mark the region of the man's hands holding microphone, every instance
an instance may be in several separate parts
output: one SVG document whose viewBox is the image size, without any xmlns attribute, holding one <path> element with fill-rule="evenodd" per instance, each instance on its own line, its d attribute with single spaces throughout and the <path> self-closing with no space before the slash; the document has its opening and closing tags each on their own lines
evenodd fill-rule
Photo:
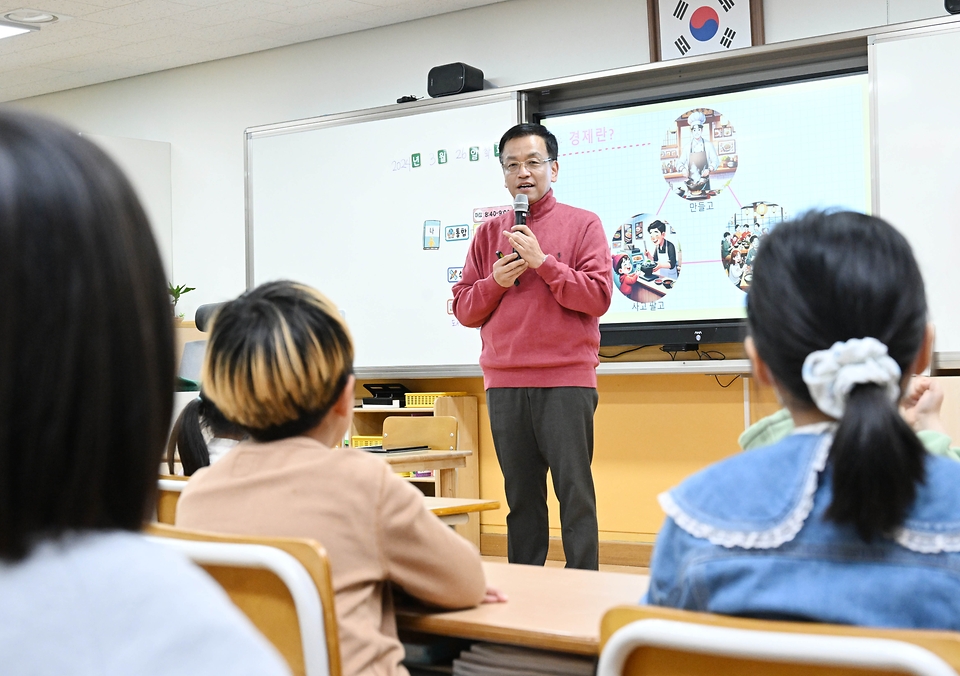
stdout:
<svg viewBox="0 0 960 676">
<path fill-rule="evenodd" d="M 513 249 L 511 253 L 503 254 L 497 251 L 498 259 L 492 270 L 495 281 L 504 288 L 508 288 L 516 282 L 522 273 L 529 268 L 536 269 L 542 264 L 546 257 L 540 247 L 538 240 L 526 224 L 519 224 L 513 226 L 511 231 L 502 231 Z"/>
</svg>

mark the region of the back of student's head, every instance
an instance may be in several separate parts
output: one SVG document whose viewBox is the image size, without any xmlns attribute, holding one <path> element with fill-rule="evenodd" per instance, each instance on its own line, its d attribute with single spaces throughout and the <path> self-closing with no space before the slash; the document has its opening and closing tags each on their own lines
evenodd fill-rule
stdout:
<svg viewBox="0 0 960 676">
<path fill-rule="evenodd" d="M 186 404 L 172 427 L 167 447 L 167 460 L 168 470 L 172 475 L 175 471 L 177 456 L 185 476 L 191 476 L 199 469 L 210 465 L 211 461 L 208 444 L 204 433 L 205 429 L 211 437 L 239 439 L 245 434 L 243 428 L 227 419 L 209 398 L 203 394 Z"/>
<path fill-rule="evenodd" d="M 853 525 L 864 541 L 885 534 L 901 524 L 924 477 L 923 447 L 898 413 L 899 385 L 918 355 L 924 341 L 927 314 L 923 280 L 905 237 L 881 219 L 851 212 L 810 212 L 797 220 L 780 225 L 764 239 L 755 260 L 748 304 L 750 332 L 757 350 L 788 397 L 804 407 L 817 408 L 840 420 L 830 453 L 833 476 L 833 500 L 826 516 L 839 523 Z M 807 381 L 815 382 L 818 372 L 829 372 L 826 362 L 856 362 L 860 376 L 849 370 L 839 377 L 856 383 L 844 398 L 839 379 L 826 384 L 837 389 L 825 393 L 833 402 L 815 405 L 809 384 L 802 376 L 806 359 L 817 352 L 808 365 Z M 883 345 L 895 365 L 883 355 Z"/>
<path fill-rule="evenodd" d="M 202 376 L 205 395 L 212 399 L 227 418 L 243 427 L 255 440 L 268 441 L 300 435 L 318 425 L 341 394 L 352 373 L 353 347 L 349 332 L 336 307 L 314 288 L 287 281 L 265 283 L 226 304 L 216 314 L 208 343 Z"/>
<path fill-rule="evenodd" d="M 54 123 L 21 113 L 0 112 L 0 307 L 0 559 L 17 560 L 27 555 L 33 542 L 68 531 L 90 529 L 139 529 L 154 501 L 157 473 L 171 412 L 174 371 L 171 312 L 163 268 L 146 217 L 128 181 L 112 161 L 92 143 Z"/>
</svg>

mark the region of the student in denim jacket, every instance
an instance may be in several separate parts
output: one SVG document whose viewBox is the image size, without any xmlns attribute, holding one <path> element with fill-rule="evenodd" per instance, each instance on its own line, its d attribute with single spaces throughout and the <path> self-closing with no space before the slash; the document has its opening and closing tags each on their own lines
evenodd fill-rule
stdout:
<svg viewBox="0 0 960 676">
<path fill-rule="evenodd" d="M 750 333 L 745 345 L 758 381 L 772 385 L 794 420 L 794 432 L 774 445 L 744 452 L 701 471 L 659 498 L 667 516 L 653 555 L 647 603 L 725 614 L 894 627 L 960 629 L 960 463 L 929 454 L 896 408 L 911 375 L 923 371 L 931 356 L 933 333 L 927 322 L 923 282 L 908 243 L 898 232 L 880 219 L 849 212 L 813 212 L 772 232 L 757 257 L 748 302 Z"/>
</svg>

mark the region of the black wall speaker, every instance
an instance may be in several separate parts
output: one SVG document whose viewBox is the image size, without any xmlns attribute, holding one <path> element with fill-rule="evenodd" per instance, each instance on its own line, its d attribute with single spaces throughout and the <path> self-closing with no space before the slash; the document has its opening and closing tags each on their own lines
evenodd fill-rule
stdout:
<svg viewBox="0 0 960 676">
<path fill-rule="evenodd" d="M 437 97 L 483 90 L 483 72 L 479 69 L 460 62 L 433 67 L 429 72 L 427 90 L 430 97 Z"/>
<path fill-rule="evenodd" d="M 951 14 L 960 14 L 960 0 L 945 0 L 944 5 L 947 12 Z"/>
</svg>

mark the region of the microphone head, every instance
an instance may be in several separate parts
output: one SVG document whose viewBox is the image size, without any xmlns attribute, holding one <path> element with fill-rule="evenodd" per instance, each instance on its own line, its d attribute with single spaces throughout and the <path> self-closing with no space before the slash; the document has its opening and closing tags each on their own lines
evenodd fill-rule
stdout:
<svg viewBox="0 0 960 676">
<path fill-rule="evenodd" d="M 527 194 L 522 194 L 517 194 L 514 198 L 514 211 L 519 212 L 529 212 L 529 202 Z"/>
</svg>

